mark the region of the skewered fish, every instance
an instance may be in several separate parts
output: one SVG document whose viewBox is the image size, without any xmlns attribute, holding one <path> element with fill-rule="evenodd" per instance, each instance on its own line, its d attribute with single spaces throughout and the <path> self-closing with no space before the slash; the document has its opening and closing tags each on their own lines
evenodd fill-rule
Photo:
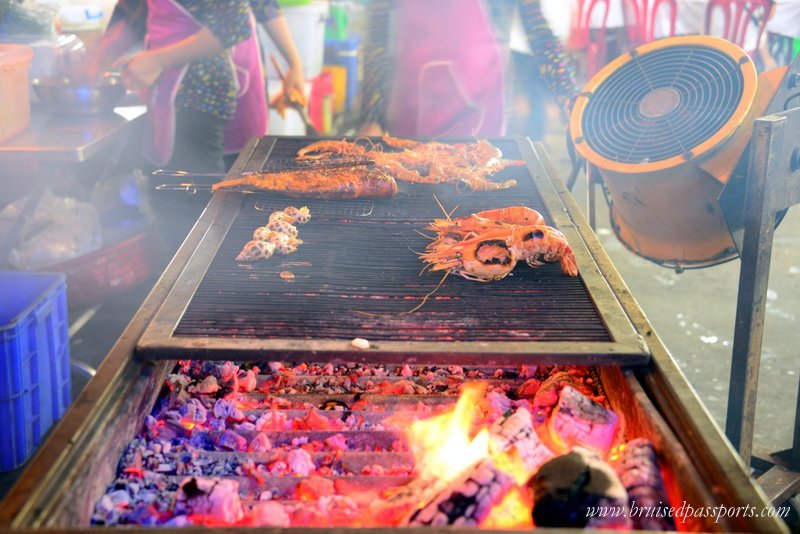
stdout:
<svg viewBox="0 0 800 534">
<path fill-rule="evenodd" d="M 492 191 L 516 186 L 517 182 L 513 179 L 502 182 L 494 182 L 488 178 L 506 167 L 524 165 L 524 161 L 502 159 L 502 152 L 486 140 L 478 140 L 473 143 L 448 144 L 434 141 L 428 142 L 396 138 L 386 135 L 381 139 L 388 148 L 401 150 L 385 151 L 383 145 L 372 144 L 369 148 L 357 143 L 345 140 L 324 140 L 313 143 L 298 151 L 297 159 L 302 161 L 334 158 L 338 156 L 353 157 L 369 157 L 375 164 L 398 180 L 414 183 L 456 183 L 476 191 Z"/>
<path fill-rule="evenodd" d="M 213 185 L 211 189 L 215 191 L 242 187 L 275 192 L 294 197 L 329 199 L 380 198 L 396 196 L 397 185 L 394 179 L 378 168 L 365 165 L 356 165 L 351 167 L 299 169 L 276 172 L 252 173 L 236 179 L 226 180 Z"/>
</svg>

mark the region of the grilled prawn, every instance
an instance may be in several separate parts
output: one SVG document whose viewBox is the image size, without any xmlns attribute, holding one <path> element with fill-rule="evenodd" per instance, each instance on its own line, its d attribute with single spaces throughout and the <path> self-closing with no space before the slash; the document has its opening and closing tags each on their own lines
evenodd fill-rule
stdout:
<svg viewBox="0 0 800 534">
<path fill-rule="evenodd" d="M 524 261 L 533 267 L 556 261 L 560 262 L 562 271 L 569 276 L 577 276 L 578 271 L 573 252 L 562 233 L 547 225 L 532 225 L 530 226 L 513 226 L 485 232 L 477 236 L 454 243 L 436 242 L 432 243 L 421 257 L 429 266 L 431 271 L 446 270 L 470 280 L 485 282 L 502 279 L 512 271 L 518 261 Z"/>
<path fill-rule="evenodd" d="M 454 243 L 494 230 L 508 229 L 515 225 L 545 225 L 544 219 L 538 211 L 522 206 L 514 206 L 505 208 L 482 211 L 465 217 L 440 219 L 436 219 L 425 229 L 437 232 L 437 237 L 431 246 Z"/>
<path fill-rule="evenodd" d="M 425 142 L 396 138 L 385 135 L 382 140 L 386 146 L 399 150 L 385 151 L 383 145 L 373 145 L 369 147 L 357 143 L 344 140 L 325 140 L 310 144 L 297 152 L 297 159 L 303 160 L 324 159 L 332 156 L 367 157 L 374 161 L 375 165 L 398 180 L 414 183 L 452 183 L 464 185 L 472 190 L 481 191 L 504 189 L 517 185 L 515 180 L 500 182 L 490 181 L 488 177 L 509 166 L 524 165 L 523 161 L 503 160 L 501 151 L 486 140 L 479 140 L 474 143 L 449 144 L 437 142 Z"/>
</svg>

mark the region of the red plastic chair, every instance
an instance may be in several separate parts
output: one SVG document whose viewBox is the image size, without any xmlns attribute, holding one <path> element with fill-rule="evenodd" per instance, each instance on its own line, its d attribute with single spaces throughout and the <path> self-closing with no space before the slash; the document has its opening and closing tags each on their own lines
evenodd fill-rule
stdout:
<svg viewBox="0 0 800 534">
<path fill-rule="evenodd" d="M 659 38 L 675 36 L 676 30 L 677 12 L 678 8 L 676 0 L 623 0 L 623 14 L 628 32 L 628 41 L 632 48 L 652 41 L 656 38 L 657 20 L 665 10 L 669 19 L 666 33 L 657 35 Z"/>
<path fill-rule="evenodd" d="M 774 0 L 710 0 L 707 7 L 704 29 L 705 33 L 709 35 L 715 30 L 714 19 L 718 12 L 722 14 L 723 22 L 721 34 L 715 33 L 714 34 L 726 39 L 743 48 L 753 57 L 757 57 L 757 53 L 765 27 L 773 8 Z M 745 48 L 748 32 L 755 32 L 755 39 L 754 46 L 750 49 Z"/>
<path fill-rule="evenodd" d="M 566 43 L 566 49 L 571 52 L 584 55 L 587 78 L 591 78 L 605 63 L 606 49 L 606 31 L 609 9 L 609 0 L 577 0 L 575 12 L 572 12 L 570 33 Z M 599 27 L 592 28 L 590 24 L 596 11 L 602 15 Z M 593 30 L 597 32 L 593 35 Z"/>
</svg>

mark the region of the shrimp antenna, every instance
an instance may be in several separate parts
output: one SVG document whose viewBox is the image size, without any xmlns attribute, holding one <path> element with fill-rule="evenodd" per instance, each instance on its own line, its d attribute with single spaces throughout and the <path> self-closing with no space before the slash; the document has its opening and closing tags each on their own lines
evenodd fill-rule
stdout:
<svg viewBox="0 0 800 534">
<path fill-rule="evenodd" d="M 457 210 L 459 206 L 457 204 L 449 213 L 446 209 L 435 194 L 432 195 L 436 202 L 439 207 L 446 217 L 448 221 L 451 220 L 451 217 L 453 213 Z"/>
<path fill-rule="evenodd" d="M 375 317 L 398 317 L 408 315 L 417 311 L 423 307 L 430 297 L 431 297 L 441 288 L 444 282 L 451 272 L 447 271 L 434 289 L 425 295 L 420 303 L 412 309 L 402 312 L 394 314 L 381 314 L 363 311 L 361 310 L 354 310 L 354 312 L 363 315 Z"/>
</svg>

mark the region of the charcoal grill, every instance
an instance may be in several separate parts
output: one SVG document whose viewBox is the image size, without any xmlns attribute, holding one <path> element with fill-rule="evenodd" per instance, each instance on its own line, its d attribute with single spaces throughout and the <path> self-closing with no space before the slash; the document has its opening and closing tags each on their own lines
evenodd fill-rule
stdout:
<svg viewBox="0 0 800 534">
<path fill-rule="evenodd" d="M 117 464 L 130 440 L 143 429 L 146 415 L 152 411 L 167 375 L 175 368 L 176 360 L 137 358 L 137 346 L 156 316 L 185 280 L 187 270 L 208 239 L 219 244 L 231 225 L 221 223 L 231 196 L 215 196 L 168 267 L 75 403 L 43 445 L 0 507 L 0 524 L 19 530 L 47 528 L 63 531 L 95 531 L 87 528 L 96 502 L 114 479 Z M 602 249 L 567 190 L 557 180 L 541 145 L 535 145 L 533 151 L 544 181 L 564 211 L 548 211 L 545 215 L 554 217 L 557 226 L 571 230 L 586 247 L 586 257 L 579 259 L 585 277 L 589 269 L 604 281 L 651 358 L 643 365 L 627 369 L 614 364 L 596 367 L 611 405 L 624 414 L 628 435 L 642 435 L 654 441 L 669 469 L 679 480 L 679 495 L 694 506 L 767 506 L 766 499 L 709 416 Z M 709 520 L 695 526 L 706 531 L 783 532 L 787 528 L 775 517 L 739 517 L 724 518 L 717 524 Z M 534 365 L 550 358 L 545 354 L 532 354 L 518 361 Z M 364 530 L 338 527 L 337 532 L 358 533 Z M 543 532 L 578 532 L 573 530 L 539 529 Z M 379 529 L 387 533 L 408 532 L 404 529 Z M 296 359 L 294 353 L 285 353 L 280 359 Z M 319 530 L 295 529 L 309 534 Z M 396 399 L 388 397 L 384 400 L 395 403 Z M 459 528 L 447 531 L 467 532 Z"/>
<path fill-rule="evenodd" d="M 569 361 L 582 364 L 642 364 L 649 354 L 595 265 L 531 143 L 523 139 L 494 139 L 504 158 L 525 160 L 526 166 L 507 168 L 495 177 L 498 181 L 516 177 L 519 186 L 500 191 L 464 193 L 451 184 L 401 184 L 398 196 L 392 200 L 302 201 L 271 196 L 219 193 L 220 215 L 195 252 L 178 283 L 138 345 L 139 354 L 148 358 L 269 358 L 290 351 L 300 356 L 391 363 L 445 363 L 514 365 L 535 353 L 542 361 Z M 417 312 L 402 313 L 417 306 L 440 283 L 440 274 L 420 274 L 423 265 L 417 254 L 426 248 L 425 226 L 443 215 L 438 202 L 459 216 L 494 208 L 524 205 L 542 212 L 547 223 L 563 231 L 575 252 L 581 275 L 575 278 L 564 275 L 557 264 L 534 269 L 519 265 L 510 277 L 490 283 L 479 283 L 452 276 Z M 265 224 L 270 211 L 291 205 L 308 205 L 313 220 L 300 228 L 303 243 L 294 254 L 244 264 L 234 259 L 256 228 Z M 273 160 L 287 160 L 309 141 L 294 137 L 267 137 L 253 141 L 231 174 L 261 170 Z M 369 350 L 357 351 L 350 345 L 353 338 L 365 338 L 372 344 Z M 293 273 L 292 283 L 280 277 L 283 270 Z M 470 142 L 466 138 L 446 142 Z"/>
</svg>

